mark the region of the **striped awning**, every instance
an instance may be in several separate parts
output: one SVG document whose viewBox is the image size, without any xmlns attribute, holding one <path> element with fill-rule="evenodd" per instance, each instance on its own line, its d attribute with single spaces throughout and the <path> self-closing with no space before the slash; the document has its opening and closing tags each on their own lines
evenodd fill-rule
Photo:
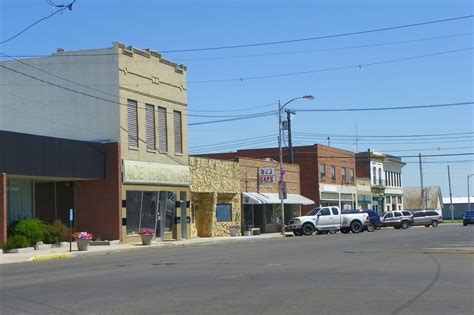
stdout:
<svg viewBox="0 0 474 315">
<path fill-rule="evenodd" d="M 278 193 L 265 193 L 247 192 L 243 192 L 243 204 L 280 204 L 281 202 L 280 198 Z M 284 204 L 289 204 L 310 205 L 315 204 L 314 201 L 303 196 L 298 194 L 287 194 L 287 198 L 284 200 Z"/>
</svg>

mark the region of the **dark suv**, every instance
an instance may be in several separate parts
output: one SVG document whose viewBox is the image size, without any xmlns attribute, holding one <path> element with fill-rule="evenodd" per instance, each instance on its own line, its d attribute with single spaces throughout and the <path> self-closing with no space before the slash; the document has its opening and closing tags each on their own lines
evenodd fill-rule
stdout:
<svg viewBox="0 0 474 315">
<path fill-rule="evenodd" d="M 414 221 L 413 225 L 415 226 L 419 226 L 424 225 L 425 227 L 429 227 L 430 225 L 434 227 L 437 227 L 439 223 L 443 222 L 442 216 L 437 212 L 432 210 L 424 210 L 422 211 L 417 211 L 413 213 L 413 217 Z"/>
<path fill-rule="evenodd" d="M 380 217 L 375 210 L 345 210 L 341 213 L 367 213 L 368 215 L 368 224 L 363 228 L 369 232 L 373 232 L 376 229 L 380 229 L 382 225 L 380 219 Z"/>
<path fill-rule="evenodd" d="M 412 225 L 414 221 L 413 219 L 413 215 L 408 211 L 403 211 L 397 210 L 395 211 L 390 211 L 385 214 L 381 219 L 382 226 L 385 227 L 393 227 L 396 229 L 406 229 Z"/>
<path fill-rule="evenodd" d="M 463 217 L 463 226 L 467 226 L 469 224 L 474 224 L 474 210 L 468 210 Z"/>
</svg>

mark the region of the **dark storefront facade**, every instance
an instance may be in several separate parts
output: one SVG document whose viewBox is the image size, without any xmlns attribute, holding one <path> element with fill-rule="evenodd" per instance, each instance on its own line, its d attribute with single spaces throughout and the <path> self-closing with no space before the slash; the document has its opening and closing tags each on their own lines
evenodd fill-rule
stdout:
<svg viewBox="0 0 474 315">
<path fill-rule="evenodd" d="M 2 148 L 0 156 L 0 171 L 2 175 L 0 179 L 0 243 L 5 242 L 8 226 L 12 222 L 24 219 L 35 218 L 48 222 L 58 219 L 68 224 L 70 208 L 74 210 L 74 226 L 79 229 L 86 230 L 103 239 L 120 239 L 120 219 L 119 215 L 120 199 L 118 143 L 97 143 L 55 138 L 17 133 L 4 131 L 0 131 L 0 147 Z"/>
</svg>

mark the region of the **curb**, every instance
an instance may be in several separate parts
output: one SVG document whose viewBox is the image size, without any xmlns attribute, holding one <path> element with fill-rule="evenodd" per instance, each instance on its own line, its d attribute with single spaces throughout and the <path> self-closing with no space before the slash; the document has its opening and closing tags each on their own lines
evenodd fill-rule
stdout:
<svg viewBox="0 0 474 315">
<path fill-rule="evenodd" d="M 62 253 L 46 255 L 41 255 L 32 257 L 27 260 L 30 261 L 35 261 L 33 262 L 42 261 L 55 260 L 60 259 L 64 259 L 72 257 L 72 253 L 68 253 Z"/>
<path fill-rule="evenodd" d="M 70 252 L 45 255 L 40 255 L 30 258 L 26 261 L 37 262 L 52 260 L 67 259 L 81 257 L 86 256 L 105 255 L 113 253 L 123 252 L 128 251 L 145 250 L 161 248 L 172 248 L 181 247 L 200 246 L 204 246 L 214 244 L 230 242 L 235 241 L 233 242 L 251 241 L 251 238 L 235 238 L 223 240 L 221 239 L 208 240 L 200 242 L 193 242 L 187 243 L 185 242 L 177 244 L 175 243 L 157 243 L 150 246 L 138 246 L 134 248 L 116 248 L 99 251 Z M 262 238 L 256 238 L 253 240 L 273 239 L 278 238 L 283 236 L 279 235 L 277 236 L 268 237 Z"/>
</svg>

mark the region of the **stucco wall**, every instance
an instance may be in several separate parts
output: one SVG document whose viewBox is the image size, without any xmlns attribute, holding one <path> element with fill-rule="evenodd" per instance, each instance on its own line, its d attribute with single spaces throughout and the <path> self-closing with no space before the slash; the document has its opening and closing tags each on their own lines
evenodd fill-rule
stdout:
<svg viewBox="0 0 474 315">
<path fill-rule="evenodd" d="M 228 193 L 240 193 L 240 173 L 239 164 L 235 162 L 213 159 L 190 157 L 189 160 L 189 164 L 191 172 L 191 192 L 205 192 Z"/>
<path fill-rule="evenodd" d="M 0 129 L 10 131 L 70 139 L 92 141 L 107 139 L 111 141 L 119 141 L 118 72 L 117 74 L 118 58 L 113 48 L 87 50 L 58 53 L 49 57 L 29 59 L 23 59 L 21 63 L 17 61 L 10 61 L 0 62 L 5 67 L 0 67 L 0 85 L 8 85 L 8 92 L 4 92 L 0 98 Z M 42 82 L 36 79 L 44 80 L 66 88 L 59 87 Z"/>
<path fill-rule="evenodd" d="M 240 169 L 238 163 L 230 161 L 217 160 L 204 158 L 190 157 L 189 162 L 191 173 L 191 198 L 197 212 L 193 228 L 193 237 L 198 236 L 206 236 L 210 237 L 230 235 L 230 228 L 234 226 L 238 228 L 240 234 L 241 215 L 240 192 Z M 231 204 L 232 210 L 231 222 L 217 222 L 216 213 L 216 205 L 221 204 Z"/>
</svg>

